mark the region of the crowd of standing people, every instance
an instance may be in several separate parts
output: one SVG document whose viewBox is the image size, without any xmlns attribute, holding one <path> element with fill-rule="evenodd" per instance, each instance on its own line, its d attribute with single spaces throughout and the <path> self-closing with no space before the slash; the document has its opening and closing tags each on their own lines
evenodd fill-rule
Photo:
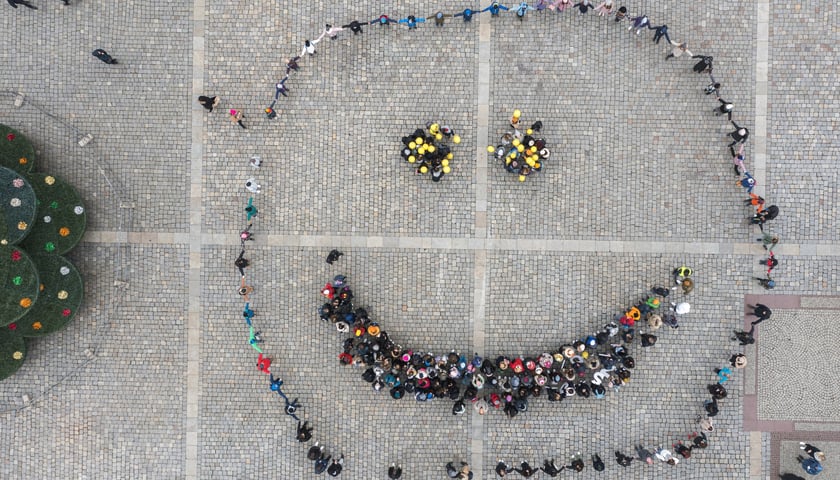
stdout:
<svg viewBox="0 0 840 480">
<path fill-rule="evenodd" d="M 536 121 L 528 128 L 523 133 L 520 129 L 521 117 L 521 111 L 517 108 L 509 119 L 511 130 L 501 135 L 498 146 L 488 146 L 487 151 L 498 159 L 509 173 L 518 174 L 519 182 L 524 182 L 532 173 L 541 171 L 543 164 L 550 156 L 550 151 L 547 147 L 545 139 L 537 136 L 543 125 L 541 121 Z"/>
<path fill-rule="evenodd" d="M 432 182 L 439 182 L 445 174 L 449 174 L 451 170 L 450 162 L 455 158 L 450 144 L 459 144 L 461 140 L 459 135 L 448 125 L 443 125 L 439 122 L 430 122 L 426 124 L 425 129 L 419 128 L 401 139 L 402 144 L 401 157 L 407 162 L 415 166 L 415 174 L 420 175 L 430 174 Z"/>
<path fill-rule="evenodd" d="M 362 371 L 361 376 L 376 391 L 386 390 L 394 400 L 409 396 L 420 402 L 446 398 L 453 402 L 452 414 L 462 415 L 470 404 L 480 416 L 496 408 L 512 418 L 528 410 L 528 403 L 541 396 L 552 402 L 571 401 L 574 397 L 600 399 L 626 385 L 636 364 L 629 347 L 638 343 L 642 349 L 655 347 L 658 337 L 654 332 L 663 327 L 678 328 L 680 317 L 690 312 L 690 305 L 673 297 L 690 293 L 694 285 L 689 266 L 674 269 L 674 286 L 652 288 L 602 327 L 551 352 L 491 359 L 453 351 L 445 355 L 407 349 L 396 343 L 364 309 L 353 307 L 353 294 L 344 275 L 336 275 L 320 292 L 329 300 L 320 307 L 319 316 L 347 335 L 339 361 Z M 496 2 L 478 11 L 467 9 L 453 13 L 438 12 L 426 18 L 410 15 L 396 21 L 384 14 L 366 23 L 354 20 L 339 27 L 327 24 L 319 37 L 305 41 L 299 55 L 285 59 L 286 75 L 276 83 L 273 101 L 265 111 L 267 118 L 276 118 L 275 103 L 290 93 L 286 83 L 303 58 L 317 55 L 316 46 L 324 39 L 335 40 L 345 29 L 359 36 L 367 26 L 403 25 L 412 30 L 429 19 L 437 27 L 443 26 L 447 18 L 459 18 L 468 23 L 475 15 L 488 12 L 494 17 L 510 11 L 521 21 L 529 11 L 563 11 L 571 7 L 583 15 L 592 10 L 602 17 L 612 17 L 616 23 L 629 22 L 628 30 L 638 35 L 647 30 L 654 31 L 653 41 L 658 44 L 663 38 L 675 47 L 665 60 L 685 56 L 698 60 L 691 70 L 709 76 L 710 83 L 703 90 L 718 102 L 712 113 L 725 116 L 735 129 L 727 135 L 738 183 L 750 197 L 744 203 L 756 209 L 749 221 L 759 227 L 763 235 L 758 239 L 770 256 L 761 262 L 768 267 L 767 276 L 757 278 L 764 288 L 776 287 L 769 273 L 779 264 L 772 249 L 779 243 L 779 235 L 764 231 L 765 224 L 779 214 L 778 206 L 765 207 L 765 199 L 752 192 L 757 182 L 745 166 L 745 148 L 750 132 L 731 119 L 736 106 L 720 97 L 721 84 L 713 78 L 713 57 L 690 54 L 685 42 L 671 41 L 667 25 L 654 26 L 646 15 L 631 16 L 625 7 L 617 7 L 609 0 L 595 6 L 587 1 L 572 4 L 569 0 L 538 1 L 534 6 L 524 2 L 514 9 Z M 724 385 L 736 370 L 746 366 L 746 355 L 737 352 L 729 358 L 729 365 L 714 370 L 716 381 L 707 386 L 709 397 L 703 400 L 696 430 L 670 443 L 648 448 L 642 444 L 634 446 L 635 456 L 615 450 L 615 461 L 624 468 L 636 461 L 649 465 L 658 461 L 674 466 L 707 447 L 714 428 L 712 421 L 727 393 Z M 284 404 L 284 412 L 298 422 L 296 438 L 301 442 L 311 441 L 313 428 L 298 418 L 299 402 L 283 393 L 283 381 L 271 372 L 271 358 L 262 351 L 262 337 L 251 322 L 256 314 L 248 301 L 255 288 L 247 283 L 245 271 L 250 265 L 245 248 L 246 242 L 254 240 L 251 230 L 259 212 L 251 195 L 244 210 L 247 226 L 240 234 L 242 249 L 234 264 L 240 273 L 239 294 L 245 302 L 243 314 L 249 332 L 248 342 L 258 354 L 257 369 L 268 376 L 269 389 L 279 395 Z M 510 138 L 503 136 L 500 147 L 492 147 L 497 156 L 500 149 L 507 169 L 524 177 L 523 167 L 536 172 L 549 155 L 544 140 L 533 137 L 543 124 L 536 122 L 522 134 L 519 130 L 518 110 L 511 118 Z M 565 470 L 582 471 L 587 465 L 580 451 L 559 466 L 554 459 L 546 459 L 540 468 L 534 468 L 526 461 L 513 468 L 501 460 L 494 470 L 502 477 L 512 472 L 529 477 L 540 471 L 552 477 Z M 307 457 L 314 462 L 315 473 L 341 474 L 345 456 L 328 453 L 318 441 L 309 448 Z M 418 148 L 445 131 L 436 123 L 404 140 L 403 158 L 420 157 Z M 449 462 L 444 469 L 450 478 L 473 478 L 467 462 Z M 444 169 L 443 159 L 425 147 L 419 167 Z M 605 463 L 597 452 L 588 455 L 594 471 L 604 471 Z M 756 325 L 770 316 L 756 309 L 757 320 L 749 332 L 735 332 L 748 341 Z M 400 479 L 403 468 L 395 462 L 386 470 L 390 479 Z M 210 111 L 220 103 L 218 97 L 199 97 L 199 101 Z M 244 186 L 252 195 L 260 192 L 256 179 L 250 177 Z M 242 111 L 230 110 L 231 120 L 244 128 Z M 342 253 L 334 249 L 326 259 L 332 265 Z M 801 459 L 807 473 L 816 468 L 808 458 Z M 260 158 L 252 158 L 251 167 L 258 170 L 261 165 Z M 809 458 L 821 462 L 815 452 Z"/>
<path fill-rule="evenodd" d="M 630 382 L 631 372 L 636 366 L 636 360 L 631 354 L 631 347 L 638 344 L 642 349 L 653 347 L 659 338 L 653 333 L 664 325 L 674 329 L 679 328 L 679 319 L 690 311 L 690 305 L 684 301 L 665 303 L 668 298 L 675 299 L 677 288 L 656 287 L 639 295 L 639 300 L 616 314 L 611 321 L 588 335 L 571 339 L 554 350 L 515 356 L 501 355 L 493 359 L 456 351 L 433 353 L 403 346 L 394 339 L 362 308 L 354 307 L 354 295 L 345 275 L 337 275 L 320 290 L 327 301 L 319 308 L 319 317 L 345 336 L 343 351 L 337 356 L 340 364 L 354 367 L 374 391 L 387 391 L 392 399 L 399 400 L 409 396 L 421 402 L 443 399 L 452 400 L 452 415 L 466 414 L 468 404 L 481 416 L 492 410 L 500 410 L 512 418 L 528 410 L 529 403 L 542 396 L 553 403 L 575 399 L 603 399 L 610 391 L 617 393 Z M 684 275 L 679 278 L 682 294 L 687 294 L 693 287 L 689 267 L 681 267 Z"/>
</svg>

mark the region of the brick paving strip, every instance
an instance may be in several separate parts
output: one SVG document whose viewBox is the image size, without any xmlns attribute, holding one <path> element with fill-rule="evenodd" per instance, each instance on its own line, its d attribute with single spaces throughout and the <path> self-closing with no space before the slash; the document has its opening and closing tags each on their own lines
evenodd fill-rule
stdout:
<svg viewBox="0 0 840 480">
<path fill-rule="evenodd" d="M 769 29 L 770 6 L 768 0 L 756 0 L 756 33 L 757 37 L 756 48 L 755 75 L 755 104 L 754 137 L 752 141 L 752 172 L 758 183 L 756 193 L 765 197 L 767 138 L 768 79 Z M 750 480 L 760 480 L 762 472 L 762 439 L 760 431 L 751 431 L 749 438 L 749 448 Z M 755 276 L 764 276 L 760 272 Z"/>
<path fill-rule="evenodd" d="M 201 254 L 203 246 L 202 225 L 202 186 L 204 149 L 203 134 L 204 123 L 203 108 L 196 102 L 192 102 L 191 121 L 191 132 L 189 202 L 189 237 L 182 243 L 189 244 L 189 259 L 188 290 L 189 296 L 187 326 L 187 368 L 185 448 L 185 479 L 198 479 L 198 447 L 200 375 L 200 337 L 202 312 L 201 291 L 201 277 L 202 269 Z M 203 94 L 205 66 L 205 0 L 194 0 L 192 13 L 193 29 L 192 61 L 193 99 Z"/>
<path fill-rule="evenodd" d="M 477 125 L 476 170 L 474 179 L 475 187 L 475 212 L 474 239 L 485 240 L 488 234 L 487 221 L 488 174 L 487 169 L 488 162 L 486 152 L 480 140 L 489 138 L 490 87 L 492 48 L 491 41 L 491 21 L 482 21 L 479 26 L 478 86 Z M 473 291 L 474 301 L 472 325 L 473 337 L 472 347 L 477 351 L 485 351 L 485 320 L 486 308 L 485 303 L 487 284 L 487 242 L 476 242 L 481 247 L 475 251 L 474 274 L 475 281 Z M 473 410 L 471 421 L 470 444 L 470 462 L 475 472 L 484 472 L 484 437 L 486 433 L 483 417 Z"/>
<path fill-rule="evenodd" d="M 443 237 L 356 235 L 275 235 L 267 234 L 260 237 L 261 245 L 269 247 L 294 247 L 305 246 L 347 248 L 353 247 L 390 249 L 395 248 L 404 248 L 481 251 L 486 250 L 507 250 L 561 252 L 613 252 L 648 253 L 740 254 L 753 256 L 762 252 L 758 243 L 722 242 L 638 241 L 536 239 L 519 238 Z M 789 243 L 773 248 L 777 255 L 789 257 L 831 257 L 840 256 L 840 245 L 813 243 Z M 183 233 L 129 232 L 125 241 L 129 244 L 151 245 L 160 244 L 186 244 L 193 240 L 193 234 Z M 240 244 L 237 235 L 225 234 L 199 234 L 200 244 L 206 246 L 235 246 Z M 118 232 L 106 231 L 87 231 L 83 241 L 93 243 L 121 243 L 117 238 Z"/>
<path fill-rule="evenodd" d="M 780 409 L 788 408 L 791 413 L 780 416 L 778 411 L 761 412 L 761 402 L 778 396 L 767 393 L 769 382 L 779 382 L 779 373 L 767 369 L 767 362 L 782 361 L 778 351 L 798 350 L 796 341 L 813 334 L 811 327 L 785 329 L 786 334 L 797 338 L 779 338 L 779 331 L 762 333 L 762 327 L 771 328 L 773 324 L 760 324 L 755 334 L 756 342 L 751 348 L 750 357 L 755 359 L 746 372 L 743 402 L 743 428 L 750 433 L 751 443 L 751 479 L 764 478 L 758 461 L 759 470 L 755 469 L 756 457 L 761 455 L 752 449 L 757 448 L 751 440 L 763 432 L 771 432 L 769 459 L 770 478 L 777 478 L 781 473 L 792 472 L 801 473 L 801 469 L 795 459 L 799 453 L 798 441 L 814 442 L 829 455 L 836 458 L 836 450 L 840 437 L 836 415 L 829 408 L 821 413 L 814 410 L 813 402 L 798 412 L 789 405 Z M 747 306 L 761 303 L 771 308 L 775 313 L 769 321 L 792 323 L 791 319 L 783 315 L 787 312 L 807 313 L 808 318 L 815 318 L 819 315 L 831 315 L 840 310 L 840 297 L 799 295 L 776 295 L 746 295 L 744 299 L 744 318 L 743 329 L 748 330 L 754 317 L 748 316 L 752 310 Z M 808 390 L 806 380 L 788 380 L 784 387 L 794 392 Z M 831 402 L 826 396 L 821 401 L 826 403 Z M 831 371 L 835 367 L 827 367 L 825 371 Z M 819 397 L 825 394 L 813 392 Z M 819 345 L 818 352 L 825 346 Z M 779 343 L 783 344 L 780 350 Z"/>
</svg>

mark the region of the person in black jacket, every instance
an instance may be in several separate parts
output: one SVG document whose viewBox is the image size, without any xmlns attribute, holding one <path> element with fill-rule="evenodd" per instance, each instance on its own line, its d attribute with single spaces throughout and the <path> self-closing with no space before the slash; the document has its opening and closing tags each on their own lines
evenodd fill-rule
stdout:
<svg viewBox="0 0 840 480">
<path fill-rule="evenodd" d="M 627 467 L 628 466 L 632 463 L 633 459 L 633 457 L 628 456 L 619 451 L 615 451 L 615 454 L 617 463 L 623 467 Z"/>
<path fill-rule="evenodd" d="M 596 453 L 597 454 L 592 454 L 591 459 L 592 459 L 593 467 L 596 471 L 604 471 L 605 467 L 605 465 L 603 461 L 600 456 Z"/>
<path fill-rule="evenodd" d="M 38 9 L 38 8 L 27 1 L 25 0 L 7 0 L 10 5 L 14 8 L 18 8 L 18 5 L 22 5 L 27 7 L 31 9 Z"/>
<path fill-rule="evenodd" d="M 337 477 L 341 472 L 343 468 L 344 458 L 343 453 L 338 460 L 333 459 L 332 463 L 330 465 L 327 469 L 327 474 L 333 477 Z"/>
<path fill-rule="evenodd" d="M 561 472 L 566 468 L 563 466 L 557 467 L 553 458 L 551 461 L 547 460 L 544 461 L 544 465 L 540 469 L 549 476 L 553 478 L 557 476 Z"/>
<path fill-rule="evenodd" d="M 698 63 L 694 65 L 693 70 L 697 73 L 711 72 L 713 68 L 713 56 L 698 55 L 694 55 L 690 58 L 700 59 Z"/>
<path fill-rule="evenodd" d="M 513 469 L 523 477 L 528 478 L 538 471 L 529 465 L 528 462 L 522 462 L 519 468 Z"/>
</svg>

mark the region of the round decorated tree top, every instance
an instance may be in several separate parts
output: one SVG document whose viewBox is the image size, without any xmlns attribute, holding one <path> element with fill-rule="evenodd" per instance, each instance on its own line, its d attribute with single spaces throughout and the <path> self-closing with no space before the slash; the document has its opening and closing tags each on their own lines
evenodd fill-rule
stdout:
<svg viewBox="0 0 840 480">
<path fill-rule="evenodd" d="M 29 309 L 23 317 L 16 321 L 18 334 L 27 337 L 43 336 L 61 329 L 73 319 L 83 299 L 83 283 L 79 272 L 71 262 L 63 257 L 55 255 L 38 254 L 31 257 L 37 269 L 40 281 L 38 301 Z"/>
<path fill-rule="evenodd" d="M 86 213 L 80 197 L 74 188 L 69 184 L 52 175 L 40 173 L 33 173 L 28 176 L 36 196 L 38 205 L 32 229 L 21 243 L 30 253 L 44 253 L 62 255 L 69 251 L 78 244 L 82 237 L 86 224 Z"/>
<path fill-rule="evenodd" d="M 12 169 L 23 174 L 30 172 L 34 165 L 35 151 L 33 146 L 26 137 L 16 130 L 4 125 L 0 125 L 0 166 Z"/>
<path fill-rule="evenodd" d="M 26 351 L 26 346 L 24 338 L 15 332 L 14 328 L 10 328 L 10 326 L 0 327 L 0 380 L 7 378 L 16 372 L 24 362 Z"/>
<path fill-rule="evenodd" d="M 36 195 L 28 179 L 13 170 L 0 166 L 0 213 L 4 217 L 0 225 L 0 244 L 18 244 L 29 232 L 34 220 L 37 207 Z"/>
<path fill-rule="evenodd" d="M 2 289 L 0 289 L 0 326 L 6 326 L 22 317 L 36 302 L 39 292 L 39 279 L 35 264 L 23 250 L 15 246 L 9 245 L 0 245 L 0 282 L 2 282 Z"/>
</svg>

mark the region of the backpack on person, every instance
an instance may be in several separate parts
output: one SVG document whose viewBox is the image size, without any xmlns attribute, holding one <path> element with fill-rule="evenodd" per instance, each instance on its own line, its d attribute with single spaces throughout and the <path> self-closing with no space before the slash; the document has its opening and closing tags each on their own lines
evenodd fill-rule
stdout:
<svg viewBox="0 0 840 480">
<path fill-rule="evenodd" d="M 726 398 L 727 392 L 724 386 L 716 383 L 708 386 L 709 393 L 712 395 L 715 400 L 718 400 Z"/>
<path fill-rule="evenodd" d="M 704 407 L 707 413 L 708 417 L 712 417 L 716 416 L 719 412 L 719 408 L 716 399 L 705 402 Z"/>
</svg>

